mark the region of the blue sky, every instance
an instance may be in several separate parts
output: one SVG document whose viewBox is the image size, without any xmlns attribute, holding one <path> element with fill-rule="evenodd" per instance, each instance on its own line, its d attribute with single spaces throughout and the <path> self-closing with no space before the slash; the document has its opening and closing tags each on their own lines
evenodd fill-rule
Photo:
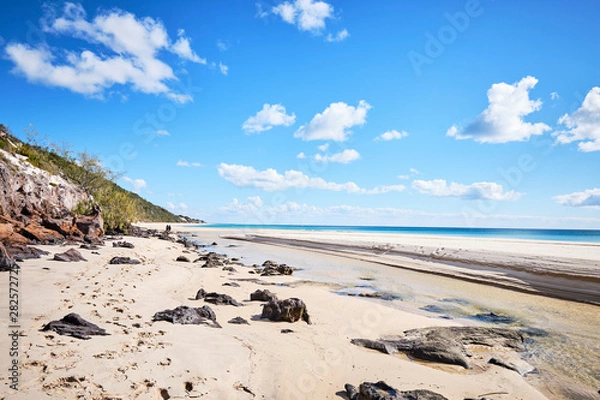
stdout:
<svg viewBox="0 0 600 400">
<path fill-rule="evenodd" d="M 198 1 L 84 1 L 80 3 L 9 1 L 0 17 L 0 121 L 23 139 L 30 124 L 53 141 L 69 143 L 73 150 L 98 154 L 106 166 L 123 175 L 117 183 L 166 208 L 212 222 L 576 228 L 600 228 L 600 27 L 592 17 L 600 13 L 598 1 L 508 2 L 484 0 L 430 2 L 406 1 L 258 1 L 209 0 Z"/>
</svg>

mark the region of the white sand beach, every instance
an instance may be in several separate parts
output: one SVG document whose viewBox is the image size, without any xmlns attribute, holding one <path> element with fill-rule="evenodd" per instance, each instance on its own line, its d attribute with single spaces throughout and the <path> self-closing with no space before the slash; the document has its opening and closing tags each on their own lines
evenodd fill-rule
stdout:
<svg viewBox="0 0 600 400">
<path fill-rule="evenodd" d="M 88 262 L 64 263 L 50 260 L 53 253 L 62 252 L 70 247 L 40 246 L 52 254 L 20 263 L 20 317 L 19 355 L 20 373 L 18 391 L 11 390 L 8 372 L 0 376 L 0 399 L 160 399 L 191 398 L 224 399 L 343 399 L 344 384 L 383 381 L 400 390 L 429 389 L 451 399 L 565 399 L 569 390 L 582 398 L 594 398 L 598 367 L 576 359 L 584 376 L 559 377 L 560 370 L 549 369 L 544 354 L 538 354 L 539 372 L 522 378 L 517 372 L 486 362 L 490 352 L 480 348 L 472 353 L 473 369 L 414 360 L 401 353 L 389 355 L 350 344 L 352 338 L 376 339 L 423 327 L 483 324 L 448 310 L 446 317 L 418 309 L 434 301 L 452 298 L 464 301 L 470 309 L 498 311 L 516 318 L 515 328 L 533 327 L 559 333 L 565 344 L 599 345 L 598 306 L 508 290 L 503 288 L 451 278 L 441 270 L 456 268 L 458 274 L 466 274 L 467 266 L 445 264 L 430 260 L 414 259 L 407 269 L 389 267 L 399 255 L 389 255 L 392 245 L 396 251 L 434 253 L 439 249 L 438 256 L 469 258 L 464 254 L 486 254 L 488 264 L 511 263 L 523 257 L 537 257 L 539 268 L 559 268 L 548 262 L 553 259 L 570 260 L 578 269 L 561 270 L 569 280 L 588 277 L 591 283 L 583 292 L 597 290 L 599 246 L 535 243 L 509 243 L 491 242 L 464 243 L 456 238 L 391 237 L 332 235 L 316 238 L 313 233 L 268 232 L 270 239 L 285 239 L 286 243 L 268 244 L 223 238 L 240 232 L 174 225 L 174 232 L 182 232 L 202 243 L 218 243 L 208 250 L 241 259 L 236 273 L 174 260 L 182 254 L 192 259 L 197 255 L 178 244 L 156 238 L 123 238 L 134 244 L 135 249 L 113 248 L 110 241 L 95 254 L 88 250 L 80 250 Z M 199 325 L 178 325 L 163 321 L 151 322 L 154 313 L 182 305 L 201 307 L 206 302 L 193 299 L 199 288 L 230 295 L 244 306 L 212 305 L 222 329 Z M 267 288 L 281 299 L 296 297 L 305 302 L 313 324 L 261 321 L 262 303 L 246 301 L 255 290 Z M 88 341 L 39 330 L 47 323 L 73 312 L 106 330 L 109 336 L 94 336 Z M 265 277 L 249 274 L 249 266 L 269 259 L 300 268 L 294 275 Z M 400 299 L 392 301 L 339 294 L 374 289 L 397 293 Z M 473 267 L 469 274 L 496 280 L 493 266 Z M 139 265 L 109 265 L 112 256 L 128 256 L 141 260 Z M 293 246 L 290 241 L 309 239 L 322 244 L 320 248 Z M 238 315 L 249 321 L 249 325 L 236 325 L 226 322 Z M 8 298 L 7 278 L 0 283 L 1 298 Z M 10 348 L 9 335 L 1 335 L 0 349 Z M 433 275 L 414 271 L 434 266 L 440 269 Z M 348 247 L 343 252 L 326 246 L 341 243 Z M 0 303 L 1 315 L 8 315 L 8 301 Z M 9 331 L 7 319 L 1 318 L 2 330 Z M 10 359 L 3 357 L 3 370 L 8 371 Z M 239 283 L 239 287 L 223 286 L 227 282 Z M 293 329 L 292 333 L 282 334 L 281 329 Z M 149 224 L 162 230 L 163 225 Z"/>
</svg>

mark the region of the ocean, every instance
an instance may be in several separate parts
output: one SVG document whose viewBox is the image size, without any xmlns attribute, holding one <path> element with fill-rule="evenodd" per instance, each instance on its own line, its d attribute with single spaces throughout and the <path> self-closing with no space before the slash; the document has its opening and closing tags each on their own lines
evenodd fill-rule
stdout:
<svg viewBox="0 0 600 400">
<path fill-rule="evenodd" d="M 315 225 L 255 225 L 223 223 L 219 224 L 209 224 L 197 225 L 193 227 L 221 228 L 247 230 L 260 229 L 294 230 L 315 231 L 330 231 L 376 233 L 387 233 L 448 236 L 457 236 L 491 238 L 520 239 L 550 241 L 587 242 L 600 243 L 600 230 L 586 229 L 545 229 L 505 228 L 471 228 L 449 227 L 404 227 L 382 226 L 337 226 Z"/>
</svg>

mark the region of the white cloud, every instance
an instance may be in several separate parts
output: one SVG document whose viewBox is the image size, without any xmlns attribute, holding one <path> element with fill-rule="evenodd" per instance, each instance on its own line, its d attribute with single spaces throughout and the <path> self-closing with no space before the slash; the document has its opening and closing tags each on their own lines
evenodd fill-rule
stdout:
<svg viewBox="0 0 600 400">
<path fill-rule="evenodd" d="M 402 191 L 406 188 L 402 185 L 382 186 L 371 189 L 360 188 L 356 183 L 352 182 L 341 183 L 328 182 L 319 177 L 310 177 L 299 171 L 293 170 L 286 171 L 282 174 L 278 173 L 275 169 L 267 169 L 263 171 L 259 171 L 250 166 L 236 165 L 221 163 L 218 169 L 219 175 L 226 180 L 239 187 L 252 187 L 268 191 L 282 191 L 290 189 L 313 189 L 338 192 L 343 191 L 354 194 L 377 194 Z"/>
<path fill-rule="evenodd" d="M 551 95 L 550 93 L 551 100 L 556 100 L 560 98 L 559 94 L 556 92 L 551 92 Z"/>
<path fill-rule="evenodd" d="M 186 167 L 202 167 L 202 164 L 197 162 L 190 162 L 186 161 L 178 160 L 176 164 L 177 166 Z"/>
<path fill-rule="evenodd" d="M 179 56 L 184 59 L 197 63 L 205 65 L 207 64 L 207 60 L 205 58 L 201 58 L 191 49 L 190 42 L 189 38 L 185 37 L 185 33 L 183 29 L 180 29 L 178 32 L 179 39 L 172 45 L 172 51 Z"/>
<path fill-rule="evenodd" d="M 487 93 L 489 105 L 475 120 L 462 129 L 454 125 L 447 131 L 447 135 L 459 139 L 472 139 L 480 143 L 503 143 L 515 141 L 525 141 L 534 135 L 540 135 L 551 129 L 547 124 L 524 122 L 524 117 L 542 108 L 541 100 L 530 100 L 529 91 L 534 88 L 538 81 L 535 77 L 528 76 L 513 84 L 501 83 L 493 84 Z"/>
<path fill-rule="evenodd" d="M 181 202 L 177 204 L 173 204 L 172 202 L 167 202 L 167 207 L 173 212 L 183 212 L 187 210 L 189 208 L 188 207 L 185 203 Z"/>
<path fill-rule="evenodd" d="M 352 134 L 351 128 L 355 126 L 360 126 L 365 124 L 368 110 L 372 108 L 366 101 L 361 100 L 357 107 L 350 106 L 343 102 L 333 103 L 321 113 L 316 114 L 310 123 L 302 126 L 295 132 L 294 136 L 303 140 L 321 140 L 344 141 Z"/>
<path fill-rule="evenodd" d="M 310 224 L 323 224 L 323 223 L 343 225 L 351 221 L 356 224 L 391 226 L 464 226 L 471 227 L 475 226 L 522 227 L 540 226 L 555 227 L 597 227 L 600 218 L 557 217 L 497 214 L 477 212 L 469 214 L 465 220 L 465 211 L 453 213 L 436 213 L 410 209 L 386 207 L 363 207 L 344 204 L 324 207 L 290 201 L 273 205 L 263 204 L 260 208 L 251 202 L 243 202 L 235 200 L 219 208 L 216 219 L 260 224 L 277 223 Z"/>
<path fill-rule="evenodd" d="M 125 175 L 122 179 L 133 187 L 133 191 L 137 193 L 138 192 L 143 188 L 144 188 L 148 185 L 144 179 L 133 179 L 126 176 Z"/>
<path fill-rule="evenodd" d="M 398 178 L 403 180 L 407 180 L 411 178 L 412 176 L 419 175 L 420 173 L 417 169 L 413 168 L 410 168 L 409 170 L 410 174 L 407 174 L 399 175 Z"/>
<path fill-rule="evenodd" d="M 166 130 L 156 130 L 156 132 L 155 133 L 160 136 L 170 136 L 170 133 Z"/>
<path fill-rule="evenodd" d="M 242 128 L 247 134 L 260 132 L 269 130 L 276 126 L 282 125 L 285 126 L 289 126 L 295 123 L 296 117 L 294 113 L 288 115 L 284 106 L 280 104 L 271 105 L 269 104 L 264 104 L 262 109 L 254 116 L 249 117 L 243 124 Z"/>
<path fill-rule="evenodd" d="M 229 48 L 229 44 L 224 42 L 224 41 L 219 39 L 217 42 L 217 47 L 218 47 L 220 51 L 227 51 Z"/>
<path fill-rule="evenodd" d="M 340 31 L 334 36 L 330 32 L 326 38 L 326 41 L 331 42 L 340 42 L 344 40 L 350 36 L 348 30 L 344 29 Z"/>
<path fill-rule="evenodd" d="M 296 0 L 293 2 L 284 2 L 272 8 L 272 13 L 278 15 L 286 22 L 297 26 L 302 31 L 308 31 L 317 34 L 321 32 L 325 27 L 325 19 L 331 18 L 334 10 L 333 6 L 323 1 L 305 0 Z"/>
<path fill-rule="evenodd" d="M 566 206 L 575 207 L 600 208 L 600 188 L 596 188 L 592 189 L 589 189 L 582 192 L 575 192 L 570 194 L 555 196 L 554 198 L 558 203 Z"/>
<path fill-rule="evenodd" d="M 581 107 L 571 114 L 566 114 L 561 117 L 558 122 L 565 126 L 566 130 L 558 131 L 552 134 L 556 137 L 557 143 L 565 144 L 573 142 L 578 142 L 578 149 L 583 152 L 600 151 L 600 87 L 594 87 L 588 93 L 583 101 Z"/>
<path fill-rule="evenodd" d="M 129 85 L 133 91 L 149 94 L 162 94 L 175 101 L 182 103 L 192 101 L 191 96 L 178 93 L 168 86 L 169 82 L 177 80 L 171 67 L 156 57 L 159 51 L 168 50 L 185 59 L 193 59 L 196 53 L 184 51 L 185 43 L 189 44 L 189 40 L 183 37 L 172 47 L 163 23 L 150 17 L 139 18 L 132 14 L 118 9 L 100 13 L 92 20 L 88 22 L 85 10 L 78 4 L 66 3 L 61 15 L 48 16 L 42 26 L 42 30 L 48 33 L 68 36 L 83 40 L 89 44 L 99 44 L 105 47 L 96 53 L 86 49 L 79 53 L 42 45 L 33 46 L 21 43 L 11 43 L 5 47 L 6 56 L 15 64 L 13 72 L 24 75 L 30 82 L 65 88 L 90 97 L 103 98 L 104 92 L 115 85 Z"/>
<path fill-rule="evenodd" d="M 253 204 L 255 207 L 259 208 L 263 206 L 263 201 L 260 196 L 250 196 L 252 197 L 248 197 L 248 199 L 252 205 Z"/>
<path fill-rule="evenodd" d="M 317 147 L 319 151 L 324 152 L 328 150 L 330 145 L 329 143 L 326 143 Z"/>
<path fill-rule="evenodd" d="M 502 185 L 492 182 L 477 182 L 470 185 L 466 185 L 453 182 L 448 185 L 446 181 L 441 179 L 427 181 L 423 180 L 413 180 L 412 187 L 422 194 L 426 194 L 438 197 L 455 197 L 467 200 L 479 200 L 483 199 L 500 201 L 511 200 L 517 200 L 522 194 L 512 190 L 506 193 Z"/>
<path fill-rule="evenodd" d="M 392 130 L 386 132 L 375 138 L 375 141 L 388 141 L 401 139 L 408 136 L 408 134 L 405 130 L 400 132 L 396 130 Z"/>
<path fill-rule="evenodd" d="M 306 156 L 304 152 L 300 152 L 296 157 L 298 159 L 306 159 Z"/>
<path fill-rule="evenodd" d="M 319 162 L 332 163 L 338 163 L 347 164 L 360 158 L 360 154 L 356 150 L 352 149 L 347 149 L 341 152 L 331 155 L 323 155 L 319 154 L 315 155 L 315 160 Z"/>
<path fill-rule="evenodd" d="M 219 63 L 219 69 L 222 74 L 227 76 L 228 74 L 229 67 L 225 65 L 220 62 Z"/>
</svg>

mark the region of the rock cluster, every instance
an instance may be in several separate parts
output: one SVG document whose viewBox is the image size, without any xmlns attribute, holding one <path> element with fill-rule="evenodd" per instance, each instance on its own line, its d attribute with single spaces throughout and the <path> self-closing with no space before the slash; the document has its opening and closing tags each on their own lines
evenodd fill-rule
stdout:
<svg viewBox="0 0 600 400">
<path fill-rule="evenodd" d="M 378 383 L 365 382 L 360 384 L 358 390 L 354 385 L 348 384 L 345 385 L 346 395 L 349 400 L 448 400 L 447 398 L 434 392 L 427 390 L 420 390 L 400 391 L 390 386 L 383 381 L 376 382 Z"/>
<path fill-rule="evenodd" d="M 285 275 L 292 275 L 295 270 L 296 269 L 285 264 L 279 264 L 271 260 L 267 260 L 262 264 L 261 268 L 258 268 L 256 272 L 262 276 Z"/>
</svg>

